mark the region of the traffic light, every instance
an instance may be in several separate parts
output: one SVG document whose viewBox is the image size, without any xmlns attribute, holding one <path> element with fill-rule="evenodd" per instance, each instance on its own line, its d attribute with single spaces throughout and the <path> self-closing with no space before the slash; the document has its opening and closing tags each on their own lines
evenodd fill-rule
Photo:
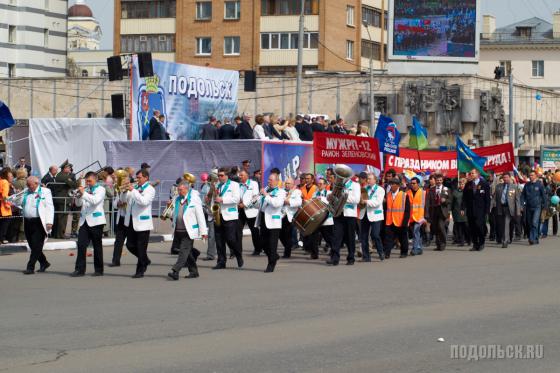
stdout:
<svg viewBox="0 0 560 373">
<path fill-rule="evenodd" d="M 524 124 L 522 123 L 515 123 L 515 146 L 516 148 L 520 148 L 525 142 L 524 136 L 525 136 L 524 128 Z"/>
<path fill-rule="evenodd" d="M 496 66 L 494 72 L 495 76 L 495 80 L 499 80 L 503 78 L 505 75 L 505 71 L 504 67 L 498 66 Z"/>
</svg>

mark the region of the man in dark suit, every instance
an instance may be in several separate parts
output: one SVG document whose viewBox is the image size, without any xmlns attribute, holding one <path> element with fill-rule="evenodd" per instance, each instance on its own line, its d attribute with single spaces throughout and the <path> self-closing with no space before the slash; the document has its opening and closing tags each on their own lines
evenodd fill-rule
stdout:
<svg viewBox="0 0 560 373">
<path fill-rule="evenodd" d="M 431 228 L 436 238 L 436 251 L 443 251 L 446 247 L 446 223 L 449 218 L 449 214 L 450 190 L 443 185 L 443 175 L 438 174 L 435 175 L 436 185 L 430 188 L 427 194 L 426 200 L 425 213 L 426 220 L 430 223 Z"/>
<path fill-rule="evenodd" d="M 221 126 L 218 131 L 220 141 L 221 140 L 228 140 L 235 139 L 235 129 L 233 125 L 231 124 L 229 119 L 225 119 L 224 121 L 224 125 Z"/>
<path fill-rule="evenodd" d="M 468 175 L 469 180 L 466 185 L 464 190 L 462 204 L 462 210 L 466 211 L 467 218 L 473 244 L 473 246 L 469 251 L 482 251 L 484 248 L 486 232 L 486 220 L 490 210 L 491 198 L 490 186 L 487 181 L 480 177 L 480 172 L 474 168 Z"/>
<path fill-rule="evenodd" d="M 336 124 L 333 128 L 333 133 L 338 134 L 342 134 L 346 135 L 347 133 L 347 132 L 344 127 L 344 121 L 342 118 L 338 118 L 340 119 L 337 119 Z"/>
<path fill-rule="evenodd" d="M 49 171 L 45 174 L 41 180 L 41 184 L 48 187 L 51 191 L 52 192 L 54 188 L 54 185 L 48 185 L 55 182 L 56 175 L 58 172 L 58 166 L 54 165 L 53 165 L 49 167 Z"/>
<path fill-rule="evenodd" d="M 295 127 L 298 132 L 301 141 L 313 141 L 313 132 L 311 126 L 306 122 L 304 122 L 304 118 L 300 115 L 296 115 L 296 122 Z"/>
<path fill-rule="evenodd" d="M 250 116 L 246 114 L 243 118 L 239 117 L 236 117 L 234 121 L 235 121 L 236 125 L 235 130 L 237 139 L 252 139 L 254 138 L 253 134 L 253 130 L 250 124 Z"/>
<path fill-rule="evenodd" d="M 270 115 L 264 115 L 263 119 L 264 119 L 263 127 L 266 135 L 271 139 L 276 140 L 280 140 L 283 138 L 282 134 L 277 131 L 274 127 L 274 125 L 271 121 Z"/>
<path fill-rule="evenodd" d="M 512 241 L 513 228 L 513 223 L 518 219 L 521 214 L 521 193 L 517 186 L 511 182 L 511 177 L 509 173 L 506 173 L 502 175 L 503 183 L 497 185 L 495 190 L 494 199 L 496 203 L 496 222 L 496 234 L 497 242 L 502 244 L 502 248 L 507 248 L 508 244 Z"/>
<path fill-rule="evenodd" d="M 203 126 L 202 128 L 201 139 L 204 140 L 218 140 L 219 138 L 218 128 L 216 126 L 216 119 L 215 117 L 211 117 L 208 123 Z"/>
<path fill-rule="evenodd" d="M 159 121 L 160 111 L 156 109 L 156 110 L 153 111 L 153 116 L 150 120 L 149 125 L 149 134 L 148 139 L 151 140 L 161 140 L 165 132 L 165 130 L 162 131 L 162 127 L 160 122 Z"/>
<path fill-rule="evenodd" d="M 312 130 L 313 133 L 318 132 L 324 132 L 325 130 L 324 123 L 323 125 L 324 120 L 323 117 L 316 117 L 312 122 L 311 126 Z"/>
<path fill-rule="evenodd" d="M 16 171 L 21 168 L 25 168 L 27 170 L 27 174 L 30 175 L 32 169 L 30 165 L 26 164 L 26 159 L 25 157 L 21 157 L 20 156 L 19 161 L 14 167 L 14 168 Z"/>
</svg>

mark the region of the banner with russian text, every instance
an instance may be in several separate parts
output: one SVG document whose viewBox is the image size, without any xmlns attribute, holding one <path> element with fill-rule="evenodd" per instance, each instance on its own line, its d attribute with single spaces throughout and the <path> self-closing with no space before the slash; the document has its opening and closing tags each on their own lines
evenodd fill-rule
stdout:
<svg viewBox="0 0 560 373">
<path fill-rule="evenodd" d="M 149 122 L 153 115 L 153 110 L 158 109 L 165 117 L 164 125 L 172 140 L 194 140 L 199 139 L 202 125 L 208 122 L 209 116 L 214 116 L 220 120 L 227 117 L 231 118 L 237 113 L 237 98 L 239 75 L 238 71 L 233 71 L 153 60 L 153 68 L 154 76 L 142 78 L 139 76 L 138 59 L 134 55 L 132 66 L 131 92 L 132 102 L 131 122 L 132 126 L 131 140 L 144 140 L 148 138 L 149 132 Z"/>
<path fill-rule="evenodd" d="M 511 142 L 498 145 L 476 148 L 472 150 L 478 155 L 487 158 L 484 168 L 485 172 L 492 171 L 497 174 L 507 172 L 512 172 L 514 169 L 514 164 L 515 160 L 514 155 L 514 150 Z"/>
<path fill-rule="evenodd" d="M 379 144 L 378 140 L 373 138 L 345 135 L 341 135 L 323 132 L 316 132 L 314 135 L 314 161 L 318 164 L 328 164 L 337 163 L 348 164 L 369 165 L 381 170 L 381 163 L 379 151 Z"/>
</svg>

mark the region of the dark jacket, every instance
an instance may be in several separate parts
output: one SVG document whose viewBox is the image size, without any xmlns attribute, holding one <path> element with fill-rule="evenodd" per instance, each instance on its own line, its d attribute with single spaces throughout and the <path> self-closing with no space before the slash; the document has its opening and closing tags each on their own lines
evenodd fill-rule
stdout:
<svg viewBox="0 0 560 373">
<path fill-rule="evenodd" d="M 54 177 L 49 173 L 51 172 L 47 172 L 43 177 L 41 180 L 41 184 L 43 185 L 47 185 L 47 184 L 55 182 L 55 177 Z M 50 187 L 48 188 L 52 190 L 53 188 L 52 186 L 48 186 Z"/>
<path fill-rule="evenodd" d="M 218 140 L 219 138 L 218 129 L 212 124 L 210 123 L 206 123 L 202 128 L 201 139 L 204 140 Z"/>
<path fill-rule="evenodd" d="M 451 194 L 451 199 L 450 206 L 452 217 L 454 222 L 458 223 L 462 223 L 467 221 L 466 215 L 461 215 L 462 208 L 463 190 L 459 190 L 458 188 L 454 188 Z"/>
<path fill-rule="evenodd" d="M 236 138 L 241 139 L 252 139 L 254 138 L 253 134 L 253 130 L 249 122 L 245 121 L 242 121 L 235 129 L 235 130 L 237 134 Z"/>
<path fill-rule="evenodd" d="M 234 139 L 235 137 L 235 128 L 230 124 L 225 124 L 219 128 L 218 132 L 219 136 L 219 139 L 228 140 Z"/>
<path fill-rule="evenodd" d="M 431 187 L 428 191 L 426 196 L 425 211 L 425 215 L 426 219 L 431 223 L 437 218 L 443 217 L 443 219 L 447 219 L 449 217 L 450 207 L 450 190 L 446 187 L 442 185 L 442 190 L 439 197 L 439 201 L 438 202 L 437 190 L 437 186 Z"/>
<path fill-rule="evenodd" d="M 167 136 L 166 131 L 162 124 L 155 118 L 151 118 L 150 120 L 149 129 L 149 140 L 167 140 Z"/>
<path fill-rule="evenodd" d="M 477 186 L 473 181 L 467 182 L 463 194 L 462 209 L 466 211 L 467 217 L 478 219 L 485 219 L 490 210 L 491 199 L 490 184 L 481 177 Z"/>
<path fill-rule="evenodd" d="M 31 172 L 32 168 L 31 166 L 26 164 L 23 166 L 22 167 L 19 163 L 14 166 L 15 171 L 16 170 L 18 170 L 18 169 L 23 167 L 27 170 L 27 174 L 30 176 L 31 176 Z"/>
<path fill-rule="evenodd" d="M 538 181 L 534 182 L 529 182 L 524 185 L 523 191 L 521 197 L 522 206 L 523 206 L 529 209 L 545 208 L 547 203 L 546 198 L 546 194 L 545 189 L 542 183 Z"/>
<path fill-rule="evenodd" d="M 312 131 L 313 133 L 318 132 L 323 132 L 325 131 L 325 127 L 319 123 L 317 122 L 313 122 L 311 125 Z"/>
<path fill-rule="evenodd" d="M 302 123 L 296 123 L 295 127 L 298 132 L 301 141 L 313 141 L 313 133 L 312 129 L 310 125 L 304 122 L 300 122 Z"/>
<path fill-rule="evenodd" d="M 283 135 L 277 131 L 272 123 L 268 123 L 263 126 L 266 134 L 270 133 L 271 137 L 271 139 L 283 139 Z M 268 126 L 268 130 L 267 132 L 267 128 Z"/>
<path fill-rule="evenodd" d="M 342 134 L 346 135 L 347 133 L 345 129 L 344 128 L 337 125 L 332 127 L 333 131 L 333 133 L 338 134 Z"/>
<path fill-rule="evenodd" d="M 55 179 L 57 184 L 55 185 L 55 189 L 53 192 L 53 197 L 66 197 L 66 199 L 58 198 L 54 200 L 54 204 L 64 205 L 66 203 L 70 202 L 69 193 L 71 190 L 77 188 L 77 182 L 74 174 L 66 174 L 61 172 L 56 175 Z"/>
</svg>

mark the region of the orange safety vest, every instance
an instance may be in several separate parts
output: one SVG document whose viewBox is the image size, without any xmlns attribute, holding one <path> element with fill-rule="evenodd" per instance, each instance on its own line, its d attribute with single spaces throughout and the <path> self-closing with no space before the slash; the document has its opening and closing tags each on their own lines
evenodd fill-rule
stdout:
<svg viewBox="0 0 560 373">
<path fill-rule="evenodd" d="M 414 222 L 418 222 L 424 219 L 425 213 L 425 196 L 426 192 L 421 189 L 419 189 L 413 197 L 412 190 L 408 190 L 407 193 L 411 206 L 411 210 L 410 223 Z"/>
<path fill-rule="evenodd" d="M 407 196 L 405 192 L 399 191 L 397 194 L 395 199 L 393 200 L 392 194 L 390 191 L 387 197 L 386 224 L 387 226 L 394 225 L 401 228 L 403 222 L 406 204 L 406 200 Z"/>
<path fill-rule="evenodd" d="M 302 199 L 305 201 L 311 200 L 314 196 L 317 190 L 317 189 L 316 185 L 312 185 L 312 186 L 309 190 L 309 192 L 307 192 L 307 188 L 305 185 L 300 188 L 300 189 L 302 193 Z"/>
</svg>

